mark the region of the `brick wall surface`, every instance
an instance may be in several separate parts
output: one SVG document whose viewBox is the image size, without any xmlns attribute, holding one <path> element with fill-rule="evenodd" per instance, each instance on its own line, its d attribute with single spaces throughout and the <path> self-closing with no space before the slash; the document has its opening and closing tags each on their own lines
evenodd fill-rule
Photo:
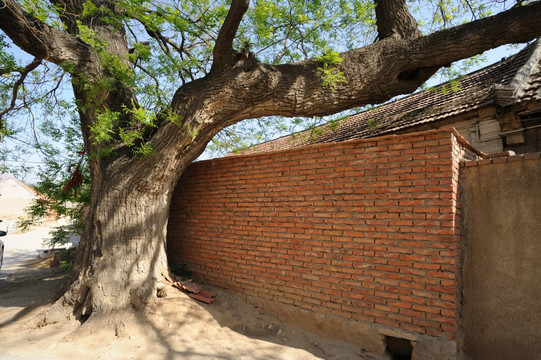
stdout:
<svg viewBox="0 0 541 360">
<path fill-rule="evenodd" d="M 200 281 L 255 297 L 307 310 L 400 329 L 416 333 L 456 338 L 458 325 L 460 246 L 458 187 L 459 158 L 466 152 L 456 132 L 448 129 L 420 133 L 312 146 L 292 150 L 198 162 L 191 165 L 180 181 L 172 202 L 168 233 L 168 252 L 171 264 L 184 264 Z"/>
</svg>

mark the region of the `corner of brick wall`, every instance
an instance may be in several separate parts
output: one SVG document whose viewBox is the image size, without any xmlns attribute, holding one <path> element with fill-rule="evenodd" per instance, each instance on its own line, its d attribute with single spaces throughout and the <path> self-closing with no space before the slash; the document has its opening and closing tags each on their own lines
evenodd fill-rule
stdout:
<svg viewBox="0 0 541 360">
<path fill-rule="evenodd" d="M 414 333 L 456 339 L 458 330 L 460 255 L 460 206 L 458 196 L 458 174 L 464 147 L 451 130 L 441 130 L 313 146 L 285 151 L 193 163 L 182 177 L 174 195 L 168 229 L 168 253 L 171 263 L 186 265 L 200 281 L 239 292 L 247 296 L 306 310 Z"/>
</svg>

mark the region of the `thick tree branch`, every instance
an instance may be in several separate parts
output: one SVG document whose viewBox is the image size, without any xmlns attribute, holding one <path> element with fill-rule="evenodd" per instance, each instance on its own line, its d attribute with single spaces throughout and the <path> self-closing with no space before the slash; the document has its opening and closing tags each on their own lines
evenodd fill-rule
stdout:
<svg viewBox="0 0 541 360">
<path fill-rule="evenodd" d="M 89 46 L 72 35 L 59 31 L 36 19 L 32 16 L 24 11 L 19 4 L 12 0 L 0 0 L 0 29 L 5 32 L 18 47 L 37 58 L 47 60 L 57 64 L 69 63 L 75 65 L 76 68 L 81 66 L 91 58 Z"/>
<path fill-rule="evenodd" d="M 233 0 L 230 9 L 222 26 L 219 32 L 214 49 L 213 54 L 214 60 L 212 68 L 215 69 L 221 68 L 228 64 L 230 65 L 233 59 L 233 41 L 239 27 L 241 21 L 249 6 L 249 0 Z"/>
<path fill-rule="evenodd" d="M 374 0 L 376 4 L 376 21 L 379 41 L 389 37 L 396 37 L 404 39 L 419 37 L 421 34 L 417 27 L 417 23 L 416 21 L 409 11 L 405 0 Z"/>
<path fill-rule="evenodd" d="M 49 0 L 56 8 L 60 15 L 62 21 L 67 30 L 68 33 L 72 34 L 76 34 L 78 31 L 77 20 L 81 18 L 76 14 L 81 14 L 83 7 L 84 0 Z"/>
<path fill-rule="evenodd" d="M 416 39 L 408 43 L 412 57 L 411 68 L 415 68 L 431 66 L 444 66 L 449 63 L 473 56 L 505 44 L 527 42 L 541 36 L 541 24 L 538 20 L 541 16 L 541 2 L 537 1 L 528 5 L 515 7 L 491 17 L 478 20 L 448 29 L 442 30 L 433 34 Z"/>
<path fill-rule="evenodd" d="M 318 116 L 331 114 L 358 106 L 381 103 L 401 94 L 411 93 L 440 68 L 454 61 L 472 56 L 503 44 L 529 41 L 541 35 L 541 22 L 537 21 L 541 16 L 541 1 L 530 5 L 509 10 L 487 19 L 471 22 L 455 29 L 445 30 L 420 38 L 403 39 L 393 36 L 365 47 L 342 53 L 343 63 L 334 69 L 344 74 L 347 82 L 338 82 L 335 88 L 323 85 L 321 63 L 315 60 L 277 66 L 260 63 L 255 60 L 247 66 L 237 66 L 215 76 L 202 79 L 179 89 L 172 103 L 173 110 L 180 114 L 187 114 L 186 119 L 196 118 L 197 124 L 191 123 L 192 129 L 199 127 L 201 133 L 210 133 L 244 119 L 275 115 L 292 116 Z M 185 111 L 195 102 L 195 108 L 203 109 L 200 113 L 191 115 Z"/>
<path fill-rule="evenodd" d="M 397 95 L 410 93 L 416 89 L 441 67 L 446 66 L 452 62 L 467 58 L 504 44 L 527 42 L 541 36 L 541 24 L 538 20 L 541 16 L 541 2 L 536 2 L 526 6 L 514 8 L 491 17 L 475 21 L 450 29 L 443 30 L 427 36 L 409 39 L 400 39 L 392 37 L 365 47 L 341 54 L 345 61 L 338 69 L 345 74 L 347 82 L 338 84 L 336 91 L 326 90 L 314 83 L 318 73 L 310 62 L 278 67 L 279 71 L 285 70 L 290 75 L 297 73 L 297 81 L 301 75 L 308 86 L 302 97 L 295 95 L 296 101 L 290 105 L 295 109 L 292 113 L 300 111 L 306 116 L 332 114 L 356 106 L 381 103 Z M 323 106 L 313 106 L 319 97 L 324 97 Z M 287 76 L 283 74 L 281 78 L 285 80 Z M 290 71 L 289 66 L 296 69 Z M 285 108 L 282 102 L 281 109 Z M 311 76 L 306 72 L 312 72 Z"/>
</svg>

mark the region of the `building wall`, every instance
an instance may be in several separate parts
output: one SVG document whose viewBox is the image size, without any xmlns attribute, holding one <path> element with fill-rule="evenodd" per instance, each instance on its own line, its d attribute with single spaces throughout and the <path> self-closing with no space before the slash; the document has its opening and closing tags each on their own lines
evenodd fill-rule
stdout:
<svg viewBox="0 0 541 360">
<path fill-rule="evenodd" d="M 503 157 L 466 163 L 462 170 L 461 183 L 462 201 L 464 209 L 464 303 L 463 308 L 464 352 L 470 359 L 541 359 L 541 353 L 541 260 L 541 162 L 540 153 L 517 156 Z"/>
<path fill-rule="evenodd" d="M 448 129 L 420 133 L 330 144 L 323 144 L 285 151 L 193 163 L 182 178 L 174 195 L 168 231 L 168 251 L 171 264 L 184 265 L 202 282 L 236 291 L 258 306 L 263 306 L 290 317 L 302 317 L 302 323 L 344 337 L 362 325 L 374 337 L 361 340 L 359 333 L 350 335 L 358 341 L 365 341 L 370 351 L 385 351 L 385 335 L 410 339 L 417 345 L 432 336 L 445 340 L 444 352 L 453 353 L 459 325 L 460 281 L 460 233 L 458 193 L 459 158 L 472 155 L 461 143 L 459 134 Z M 436 347 L 418 345 L 419 349 Z"/>
<path fill-rule="evenodd" d="M 468 143 L 476 149 L 487 154 L 502 152 L 504 149 L 504 143 L 499 119 L 497 113 L 497 108 L 493 106 L 487 107 L 465 113 L 460 113 L 442 120 L 425 123 L 400 130 L 401 134 L 437 129 L 441 129 L 453 127 Z M 522 149 L 524 147 L 517 148 L 517 146 L 508 146 L 508 150 Z"/>
<path fill-rule="evenodd" d="M 25 215 L 25 209 L 32 204 L 32 202 L 36 195 L 30 188 L 11 177 L 6 176 L 0 179 L 0 219 L 13 221 L 20 217 Z"/>
</svg>

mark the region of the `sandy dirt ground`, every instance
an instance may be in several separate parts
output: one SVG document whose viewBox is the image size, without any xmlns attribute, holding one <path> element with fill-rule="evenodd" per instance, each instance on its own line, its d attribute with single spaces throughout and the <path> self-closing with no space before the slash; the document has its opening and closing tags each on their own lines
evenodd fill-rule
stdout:
<svg viewBox="0 0 541 360">
<path fill-rule="evenodd" d="M 126 321 L 125 328 L 119 336 L 111 329 L 105 328 L 101 331 L 75 340 L 70 336 L 81 324 L 75 321 L 43 326 L 41 320 L 50 303 L 65 277 L 65 273 L 57 268 L 51 267 L 49 259 L 33 260 L 20 258 L 18 262 L 12 262 L 6 276 L 0 278 L 0 360 L 95 359 L 217 359 L 224 360 L 253 359 L 257 360 L 290 359 L 372 359 L 353 345 L 329 340 L 301 330 L 292 324 L 280 323 L 269 314 L 242 301 L 236 294 L 220 289 L 204 287 L 217 293 L 217 301 L 211 304 L 200 303 L 174 288 L 168 288 L 168 296 L 158 300 L 143 312 L 134 315 L 135 321 Z"/>
</svg>

